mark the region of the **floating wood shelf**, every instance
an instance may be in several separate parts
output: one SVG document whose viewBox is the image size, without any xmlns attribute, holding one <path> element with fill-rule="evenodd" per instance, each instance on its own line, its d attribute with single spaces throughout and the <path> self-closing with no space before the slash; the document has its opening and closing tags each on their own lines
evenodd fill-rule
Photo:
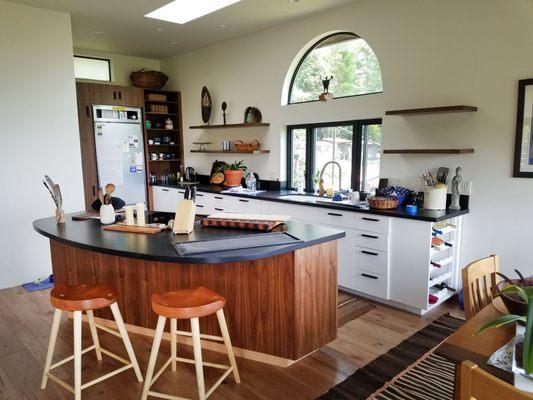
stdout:
<svg viewBox="0 0 533 400">
<path fill-rule="evenodd" d="M 167 112 L 165 113 L 159 112 L 147 112 L 144 114 L 149 115 L 177 115 L 176 113 L 171 113 Z"/>
<path fill-rule="evenodd" d="M 270 153 L 270 150 L 260 150 L 242 151 L 238 151 L 234 150 L 234 151 L 213 150 L 212 150 L 191 150 L 191 153 L 215 153 L 220 154 L 224 153 L 233 154 L 266 154 Z"/>
<path fill-rule="evenodd" d="M 160 100 L 154 100 L 144 99 L 145 103 L 149 103 L 170 104 L 178 104 L 178 103 L 174 101 Z"/>
<path fill-rule="evenodd" d="M 387 150 L 383 150 L 383 154 L 421 154 L 419 155 L 426 154 L 469 154 L 474 153 L 474 149 L 470 148 L 471 149 L 463 149 L 403 149 Z"/>
<path fill-rule="evenodd" d="M 173 129 L 157 128 L 147 128 L 147 131 L 162 131 L 173 132 L 177 132 L 180 130 L 178 129 Z"/>
<path fill-rule="evenodd" d="M 179 145 L 177 144 L 161 144 L 157 145 L 153 144 L 152 145 L 148 144 L 148 147 L 152 148 L 165 147 L 179 147 Z"/>
<path fill-rule="evenodd" d="M 159 159 L 157 160 L 149 160 L 150 163 L 161 162 L 177 162 L 181 160 L 177 159 Z"/>
<path fill-rule="evenodd" d="M 238 123 L 236 124 L 229 124 L 223 125 L 225 124 L 213 125 L 203 125 L 191 126 L 188 128 L 193 129 L 215 129 L 236 128 L 261 127 L 265 127 L 270 126 L 270 123 Z"/>
<path fill-rule="evenodd" d="M 431 107 L 411 109 L 393 110 L 386 111 L 385 115 L 411 115 L 434 114 L 448 113 L 459 112 L 473 112 L 477 111 L 477 107 L 473 106 L 463 105 L 457 105 L 453 106 L 449 106 Z"/>
</svg>

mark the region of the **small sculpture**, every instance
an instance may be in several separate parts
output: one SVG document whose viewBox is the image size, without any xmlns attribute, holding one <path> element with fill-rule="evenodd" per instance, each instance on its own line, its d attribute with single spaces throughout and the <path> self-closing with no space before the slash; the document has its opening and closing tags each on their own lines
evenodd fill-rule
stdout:
<svg viewBox="0 0 533 400">
<path fill-rule="evenodd" d="M 62 194 L 59 185 L 54 183 L 51 178 L 47 175 L 45 175 L 45 179 L 43 181 L 44 186 L 48 189 L 56 206 L 56 210 L 55 214 L 57 223 L 65 223 L 65 214 L 62 208 Z"/>
<path fill-rule="evenodd" d="M 460 204 L 460 193 L 459 186 L 462 181 L 462 168 L 457 166 L 456 170 L 456 174 L 453 178 L 452 181 L 452 190 L 451 203 L 449 207 L 449 209 L 454 210 L 459 210 L 461 209 Z"/>
<path fill-rule="evenodd" d="M 319 96 L 319 100 L 322 101 L 326 101 L 333 98 L 333 94 L 329 92 L 329 89 L 330 81 L 334 78 L 332 74 L 330 77 L 321 78 L 324 90 L 324 92 Z"/>
<path fill-rule="evenodd" d="M 223 124 L 226 125 L 226 115 L 227 103 L 224 101 L 221 106 L 223 114 Z"/>
<path fill-rule="evenodd" d="M 209 124 L 209 120 L 211 115 L 211 111 L 212 103 L 210 94 L 207 88 L 205 86 L 202 88 L 201 95 L 201 107 L 202 119 L 205 124 Z"/>
</svg>

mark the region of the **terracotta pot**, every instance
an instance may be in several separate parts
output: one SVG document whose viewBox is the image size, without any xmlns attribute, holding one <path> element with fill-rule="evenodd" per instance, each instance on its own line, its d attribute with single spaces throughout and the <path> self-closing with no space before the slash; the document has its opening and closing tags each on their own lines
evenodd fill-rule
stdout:
<svg viewBox="0 0 533 400">
<path fill-rule="evenodd" d="M 230 187 L 235 187 L 241 185 L 241 181 L 243 176 L 243 171 L 239 169 L 240 170 L 226 170 L 225 169 L 224 174 L 226 178 L 224 185 Z"/>
</svg>

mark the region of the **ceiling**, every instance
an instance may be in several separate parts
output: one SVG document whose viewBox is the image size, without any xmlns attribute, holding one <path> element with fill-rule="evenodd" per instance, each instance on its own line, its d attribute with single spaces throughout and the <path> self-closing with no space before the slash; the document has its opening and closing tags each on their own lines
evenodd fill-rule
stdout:
<svg viewBox="0 0 533 400">
<path fill-rule="evenodd" d="M 180 25 L 143 17 L 148 13 L 170 2 L 170 0 L 48 0 L 11 0 L 11 2 L 70 13 L 72 17 L 72 26 L 74 47 L 79 49 L 108 52 L 150 58 L 164 58 L 237 37 L 242 36 L 350 3 L 356 0 L 244 0 L 193 21 Z"/>
</svg>

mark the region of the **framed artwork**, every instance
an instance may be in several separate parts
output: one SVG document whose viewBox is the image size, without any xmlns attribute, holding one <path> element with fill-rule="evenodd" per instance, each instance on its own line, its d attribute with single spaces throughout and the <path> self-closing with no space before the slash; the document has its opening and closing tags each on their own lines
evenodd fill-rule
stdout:
<svg viewBox="0 0 533 400">
<path fill-rule="evenodd" d="M 533 178 L 533 91 L 533 79 L 519 80 L 516 134 L 514 165 L 513 177 L 522 177 Z"/>
</svg>

